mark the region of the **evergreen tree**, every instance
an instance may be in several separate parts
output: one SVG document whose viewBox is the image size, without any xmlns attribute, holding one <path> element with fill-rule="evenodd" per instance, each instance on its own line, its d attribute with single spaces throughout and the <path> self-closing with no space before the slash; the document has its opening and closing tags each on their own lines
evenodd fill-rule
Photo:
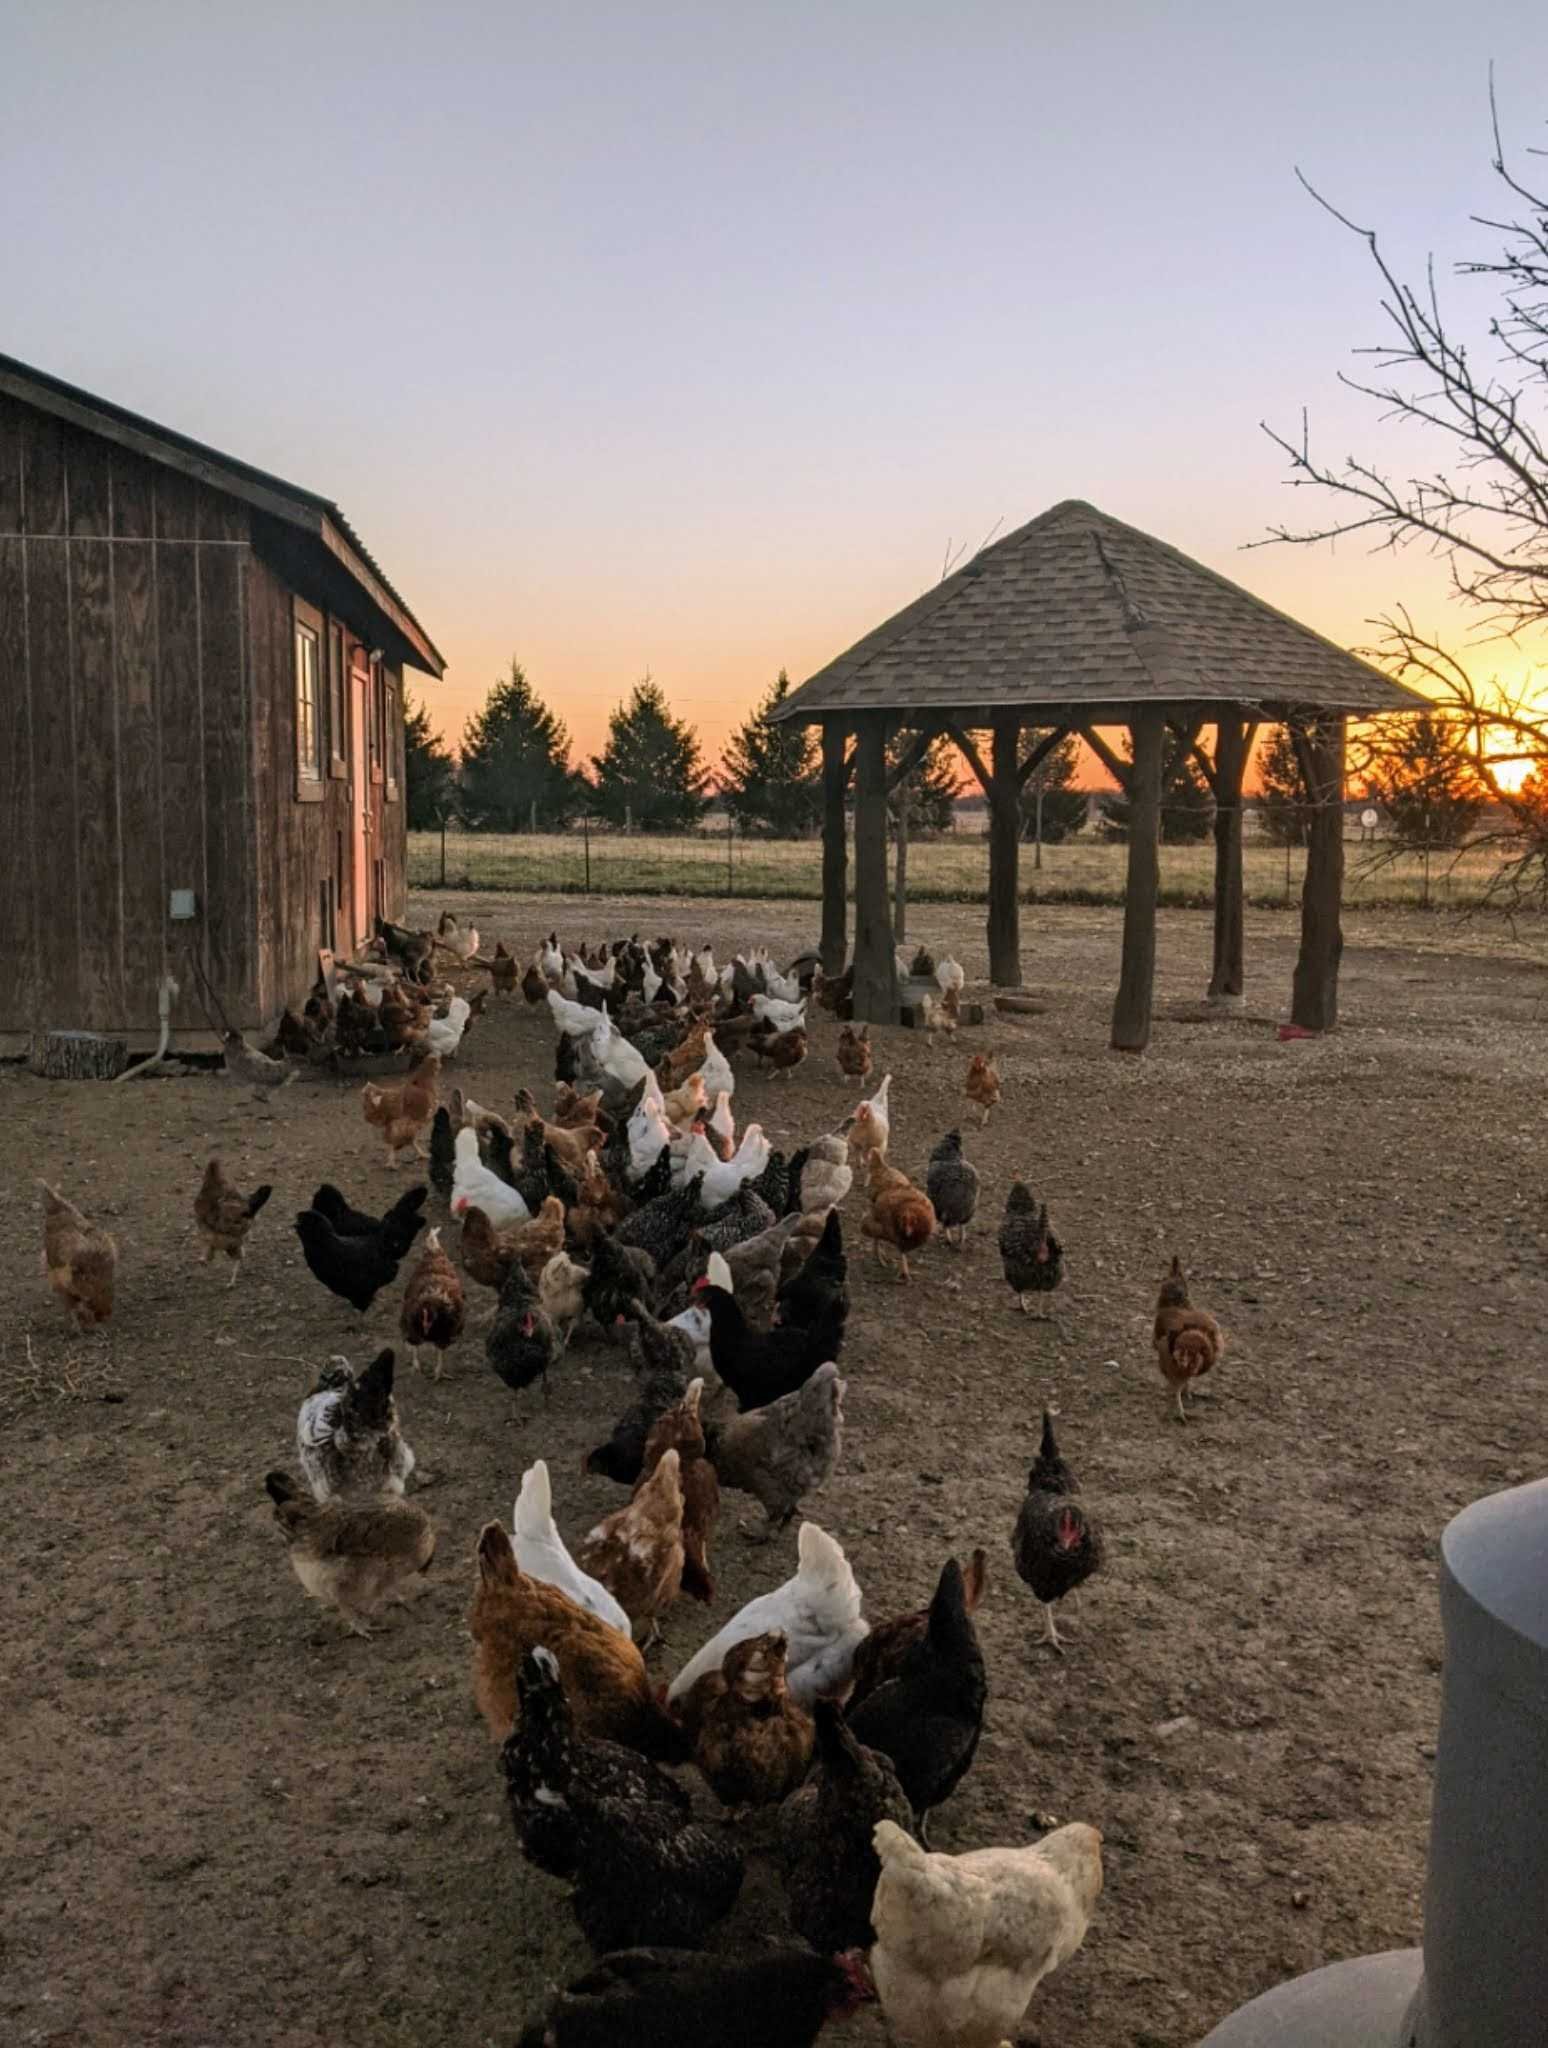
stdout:
<svg viewBox="0 0 1548 2048">
<path fill-rule="evenodd" d="M 1437 710 L 1383 722 L 1373 743 L 1365 776 L 1368 797 L 1386 811 L 1396 839 L 1413 847 L 1452 848 L 1462 845 L 1485 806 L 1486 792 L 1468 749 L 1468 728 L 1461 718 Z"/>
<path fill-rule="evenodd" d="M 722 798 L 742 832 L 763 831 L 782 837 L 802 836 L 812 830 L 819 818 L 821 798 L 816 744 L 812 727 L 772 723 L 771 714 L 789 696 L 790 682 L 784 668 L 754 712 L 732 737 L 725 750 L 722 765 Z"/>
<path fill-rule="evenodd" d="M 1163 756 L 1160 835 L 1163 844 L 1195 843 L 1208 837 L 1214 825 L 1214 800 L 1201 773 L 1175 734 L 1168 733 Z M 1121 794 L 1102 797 L 1101 836 L 1110 841 L 1125 842 L 1128 838 L 1130 806 L 1128 798 Z M 1126 742 L 1126 752 L 1132 760 L 1132 750 Z"/>
<path fill-rule="evenodd" d="M 1072 785 L 1080 767 L 1080 747 L 1077 734 L 1067 734 L 1023 784 L 1021 810 L 1024 839 L 1033 839 L 1037 833 L 1038 807 L 1038 784 L 1041 777 L 1042 802 L 1041 837 L 1045 844 L 1057 844 L 1079 833 L 1087 822 L 1088 808 L 1086 794 Z M 1047 737 L 1046 730 L 1028 729 L 1022 736 L 1022 759 Z"/>
<path fill-rule="evenodd" d="M 697 738 L 691 727 L 673 717 L 660 687 L 647 676 L 635 688 L 628 702 L 617 707 L 610 718 L 608 743 L 602 755 L 593 757 L 594 780 L 592 802 L 596 814 L 616 825 L 632 824 L 650 831 L 683 831 L 698 825 L 710 801 L 706 793 L 709 778 L 700 758 Z"/>
<path fill-rule="evenodd" d="M 907 799 L 910 833 L 945 832 L 954 829 L 956 802 L 960 779 L 959 759 L 952 741 L 943 734 L 932 741 L 919 763 L 888 797 L 889 818 L 895 827 Z M 886 751 L 888 773 L 892 773 L 918 735 L 903 730 L 889 742 Z"/>
<path fill-rule="evenodd" d="M 539 830 L 558 830 L 585 805 L 585 782 L 569 767 L 569 738 L 566 728 L 535 692 L 516 658 L 512 657 L 509 677 L 494 684 L 481 711 L 468 721 L 463 734 L 460 782 L 462 816 L 473 829 L 511 832 L 528 830 L 535 815 Z"/>
<path fill-rule="evenodd" d="M 405 789 L 408 829 L 432 830 L 457 810 L 456 766 L 445 743 L 431 726 L 427 707 L 422 703 L 410 705 L 405 698 L 404 755 Z"/>
<path fill-rule="evenodd" d="M 1264 833 L 1275 845 L 1300 847 L 1306 844 L 1311 814 L 1306 788 L 1289 730 L 1284 724 L 1271 728 L 1257 752 L 1255 765 L 1262 796 L 1261 815 Z"/>
</svg>

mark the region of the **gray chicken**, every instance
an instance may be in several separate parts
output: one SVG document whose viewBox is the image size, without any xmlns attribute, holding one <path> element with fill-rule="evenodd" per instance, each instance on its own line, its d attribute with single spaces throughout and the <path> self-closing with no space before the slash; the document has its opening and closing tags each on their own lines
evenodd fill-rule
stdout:
<svg viewBox="0 0 1548 2048">
<path fill-rule="evenodd" d="M 975 1167 L 963 1158 L 961 1131 L 953 1128 L 931 1153 L 926 1178 L 926 1190 L 947 1243 L 962 1250 L 967 1229 L 975 1215 L 979 1191 L 979 1175 Z"/>
<path fill-rule="evenodd" d="M 387 1348 L 357 1378 L 346 1359 L 335 1356 L 321 1372 L 315 1390 L 302 1401 L 297 1420 L 297 1452 L 303 1475 L 315 1499 L 324 1502 L 342 1494 L 401 1493 L 416 1464 L 414 1453 L 401 1435 L 393 1393 L 395 1353 Z"/>
<path fill-rule="evenodd" d="M 1049 1294 L 1057 1288 L 1063 1277 L 1063 1248 L 1050 1227 L 1046 1203 L 1040 1208 L 1026 1184 L 1017 1179 L 1009 1192 L 998 1240 L 1006 1282 L 1016 1294 L 1019 1307 L 1026 1313 L 1028 1294 Z"/>
</svg>

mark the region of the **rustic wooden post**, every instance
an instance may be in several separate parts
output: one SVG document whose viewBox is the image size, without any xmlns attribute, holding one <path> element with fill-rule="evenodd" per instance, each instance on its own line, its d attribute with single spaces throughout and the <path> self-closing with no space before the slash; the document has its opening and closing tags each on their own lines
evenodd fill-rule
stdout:
<svg viewBox="0 0 1548 2048">
<path fill-rule="evenodd" d="M 1333 1029 L 1337 1022 L 1339 968 L 1343 944 L 1340 918 L 1344 867 L 1343 818 L 1345 719 L 1339 714 L 1327 714 L 1292 732 L 1311 810 L 1302 901 L 1301 943 L 1293 978 L 1292 1021 L 1304 1029 L 1319 1032 Z"/>
<path fill-rule="evenodd" d="M 1021 781 L 1018 771 L 1019 713 L 1002 713 L 993 718 L 991 770 L 986 792 L 989 815 L 989 867 L 987 929 L 990 984 L 999 987 L 1019 987 L 1022 980 L 1019 943 L 1019 866 Z"/>
<path fill-rule="evenodd" d="M 1160 708 L 1145 708 L 1131 718 L 1132 761 L 1127 778 L 1129 799 L 1128 854 L 1120 981 L 1113 1013 L 1111 1044 L 1115 1050 L 1143 1052 L 1150 1038 L 1156 947 L 1156 917 L 1159 886 L 1159 838 L 1164 732 L 1164 714 Z"/>
<path fill-rule="evenodd" d="M 893 922 L 895 945 L 905 944 L 907 935 L 907 885 L 910 814 L 909 791 L 906 782 L 899 787 L 895 839 L 893 897 Z"/>
<path fill-rule="evenodd" d="M 887 779 L 885 714 L 865 713 L 858 718 L 856 744 L 855 879 L 856 920 L 853 1003 L 856 1020 L 893 1024 L 898 1020 L 897 968 L 887 900 Z"/>
<path fill-rule="evenodd" d="M 821 728 L 822 781 L 822 909 L 819 951 L 823 973 L 833 977 L 843 972 L 848 952 L 847 915 L 847 877 L 848 861 L 846 811 L 848 772 L 846 760 L 846 731 L 842 719 L 826 718 Z"/>
<path fill-rule="evenodd" d="M 1244 992 L 1244 916 L 1242 788 L 1253 727 L 1236 716 L 1223 717 L 1218 721 L 1213 779 L 1215 860 L 1213 960 L 1208 994 L 1210 1002 L 1240 1001 Z"/>
</svg>

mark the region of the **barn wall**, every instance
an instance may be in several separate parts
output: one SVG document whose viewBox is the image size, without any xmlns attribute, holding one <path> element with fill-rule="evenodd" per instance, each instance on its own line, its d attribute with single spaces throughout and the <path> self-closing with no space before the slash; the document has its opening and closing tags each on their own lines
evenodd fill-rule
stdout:
<svg viewBox="0 0 1548 2048">
<path fill-rule="evenodd" d="M 157 982 L 168 967 L 183 987 L 174 1020 L 183 1029 L 205 1026 L 188 955 L 196 944 L 229 1012 L 254 1018 L 256 883 L 243 615 L 248 528 L 246 509 L 205 485 L 0 394 L 0 840 L 19 867 L 18 884 L 0 891 L 0 953 L 9 965 L 0 987 L 0 1033 L 71 1027 L 144 1033 L 157 1025 Z M 193 923 L 170 921 L 169 891 L 193 888 L 199 911 Z"/>
</svg>

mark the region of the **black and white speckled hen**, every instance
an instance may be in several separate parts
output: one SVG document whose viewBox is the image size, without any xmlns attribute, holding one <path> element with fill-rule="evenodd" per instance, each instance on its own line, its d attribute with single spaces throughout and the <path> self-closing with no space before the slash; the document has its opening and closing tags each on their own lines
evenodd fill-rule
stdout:
<svg viewBox="0 0 1548 2048">
<path fill-rule="evenodd" d="M 1056 1603 L 1091 1577 L 1100 1567 L 1103 1554 L 1100 1527 L 1077 1497 L 1080 1489 L 1071 1469 L 1058 1452 L 1050 1410 L 1043 1410 L 1041 1447 L 1029 1474 L 1028 1485 L 1012 1537 L 1012 1551 L 1017 1573 L 1045 1608 L 1047 1644 L 1063 1652 L 1053 1612 Z"/>
<path fill-rule="evenodd" d="M 654 1764 L 626 1746 L 576 1733 L 556 1658 L 541 1645 L 524 1656 L 518 1676 L 519 1720 L 501 1753 L 512 1819 L 525 1854 L 537 1867 L 573 1883 L 572 1908 L 582 1932 L 598 1952 L 650 1943 L 697 1946 L 734 1905 L 744 1873 L 741 1853 L 722 1833 L 694 1820 L 687 1793 Z"/>
<path fill-rule="evenodd" d="M 1055 1291 L 1063 1277 L 1063 1249 L 1050 1227 L 1046 1203 L 1040 1209 L 1026 1184 L 1018 1179 L 1009 1191 L 998 1240 L 1005 1280 L 1016 1294 L 1019 1306 L 1026 1313 L 1030 1294 L 1046 1295 Z"/>
<path fill-rule="evenodd" d="M 492 1369 L 512 1391 L 520 1392 L 541 1378 L 546 1396 L 548 1370 L 560 1354 L 562 1344 L 554 1322 L 543 1309 L 521 1258 L 512 1259 L 499 1295 L 499 1305 L 485 1337 L 486 1356 Z"/>
<path fill-rule="evenodd" d="M 683 1248 L 700 1219 L 699 1208 L 704 1176 L 700 1172 L 687 1179 L 682 1186 L 637 1208 L 617 1229 L 615 1237 L 618 1244 L 638 1247 L 648 1253 L 659 1270 L 664 1269 Z"/>
<path fill-rule="evenodd" d="M 926 1179 L 926 1190 L 947 1243 L 960 1250 L 976 1210 L 979 1190 L 979 1176 L 976 1168 L 962 1156 L 961 1130 L 952 1129 L 930 1154 Z"/>
<path fill-rule="evenodd" d="M 616 1236 L 599 1235 L 592 1247 L 591 1267 L 582 1285 L 582 1299 L 585 1312 L 604 1333 L 610 1334 L 621 1319 L 627 1320 L 650 1309 L 653 1273 L 646 1263 L 650 1255 L 621 1242 Z"/>
</svg>

